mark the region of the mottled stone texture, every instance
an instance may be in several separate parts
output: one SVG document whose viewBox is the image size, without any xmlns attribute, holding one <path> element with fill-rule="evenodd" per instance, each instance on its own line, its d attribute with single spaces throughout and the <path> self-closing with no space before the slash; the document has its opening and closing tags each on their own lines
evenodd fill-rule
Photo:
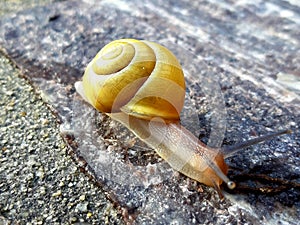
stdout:
<svg viewBox="0 0 300 225">
<path fill-rule="evenodd" d="M 200 1 L 133 1 L 103 1 L 91 4 L 86 1 L 69 1 L 31 9 L 0 20 L 0 46 L 7 55 L 14 60 L 36 87 L 42 90 L 42 96 L 52 107 L 62 125 L 61 130 L 65 140 L 69 143 L 75 158 L 80 161 L 87 172 L 108 191 L 111 200 L 124 210 L 124 219 L 131 219 L 138 224 L 296 224 L 300 216 L 299 193 L 300 171 L 299 149 L 300 139 L 299 127 L 300 115 L 299 79 L 300 57 L 300 8 L 295 1 L 264 0 L 248 1 L 218 1 L 214 0 Z M 272 193 L 261 193 L 253 188 L 266 183 L 257 178 L 248 175 L 246 184 L 253 189 L 244 189 L 226 195 L 226 201 L 220 201 L 215 191 L 176 173 L 153 152 L 149 150 L 130 133 L 104 115 L 99 114 L 83 103 L 73 88 L 74 82 L 80 79 L 85 67 L 101 47 L 112 40 L 120 38 L 133 38 L 151 40 L 165 45 L 177 55 L 185 71 L 188 86 L 187 91 L 190 98 L 183 114 L 187 124 L 191 114 L 196 115 L 197 123 L 191 125 L 191 129 L 205 142 L 219 137 L 218 143 L 230 144 L 273 131 L 288 128 L 293 130 L 293 134 L 275 138 L 271 141 L 250 148 L 227 160 L 228 164 L 235 169 L 230 174 L 238 179 L 238 174 L 262 174 L 288 181 L 288 185 L 273 179 L 268 184 Z M 216 114 L 227 111 L 226 124 L 218 125 L 222 121 Z M 215 85 L 207 87 L 210 81 L 215 81 Z M 283 77 L 293 79 L 287 81 Z"/>
</svg>

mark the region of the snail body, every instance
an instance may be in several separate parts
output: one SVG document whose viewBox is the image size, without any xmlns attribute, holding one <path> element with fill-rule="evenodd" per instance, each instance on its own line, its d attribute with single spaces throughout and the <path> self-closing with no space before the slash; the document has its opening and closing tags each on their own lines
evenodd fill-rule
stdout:
<svg viewBox="0 0 300 225">
<path fill-rule="evenodd" d="M 189 177 L 199 182 L 209 186 L 212 186 L 218 189 L 224 180 L 231 189 L 235 184 L 226 177 L 228 167 L 225 162 L 222 153 L 206 146 L 202 143 L 192 134 L 186 129 L 178 123 L 165 123 L 160 119 L 155 119 L 151 121 L 138 118 L 133 116 L 129 116 L 122 112 L 118 113 L 109 114 L 113 119 L 118 121 L 129 129 L 150 147 L 154 149 L 165 161 L 167 161 L 172 168 Z"/>
</svg>

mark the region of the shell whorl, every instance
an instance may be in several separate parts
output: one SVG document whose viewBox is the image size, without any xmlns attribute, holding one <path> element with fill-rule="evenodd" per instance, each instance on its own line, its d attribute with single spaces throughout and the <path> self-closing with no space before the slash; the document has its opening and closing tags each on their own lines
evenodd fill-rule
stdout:
<svg viewBox="0 0 300 225">
<path fill-rule="evenodd" d="M 84 94 L 87 100 L 97 109 L 102 112 L 117 112 L 122 111 L 126 113 L 140 118 L 149 119 L 156 117 L 164 118 L 166 121 L 179 120 L 179 115 L 184 103 L 185 89 L 185 85 L 184 76 L 180 65 L 177 59 L 169 50 L 162 46 L 153 42 L 130 39 L 120 39 L 112 42 L 103 47 L 87 67 L 83 77 L 83 84 Z"/>
</svg>

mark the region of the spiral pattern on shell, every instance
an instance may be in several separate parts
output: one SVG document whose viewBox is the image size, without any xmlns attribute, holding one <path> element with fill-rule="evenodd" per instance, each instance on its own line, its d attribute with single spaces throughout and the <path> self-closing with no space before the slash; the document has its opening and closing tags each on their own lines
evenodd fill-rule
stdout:
<svg viewBox="0 0 300 225">
<path fill-rule="evenodd" d="M 153 42 L 130 39 L 120 39 L 112 42 L 103 47 L 87 67 L 83 77 L 83 86 L 84 94 L 89 103 L 100 111 L 109 113 L 122 111 L 127 114 L 146 119 L 150 119 L 154 117 L 160 117 L 167 121 L 179 120 L 179 115 L 184 103 L 185 89 L 185 84 L 183 72 L 179 63 L 175 56 L 166 48 Z"/>
</svg>

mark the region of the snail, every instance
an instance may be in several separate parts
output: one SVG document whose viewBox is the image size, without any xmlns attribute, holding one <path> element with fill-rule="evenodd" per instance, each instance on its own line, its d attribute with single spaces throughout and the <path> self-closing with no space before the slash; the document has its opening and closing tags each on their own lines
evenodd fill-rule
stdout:
<svg viewBox="0 0 300 225">
<path fill-rule="evenodd" d="M 247 146 L 287 132 L 283 131 L 262 137 L 228 148 L 212 148 L 199 141 L 195 136 L 180 124 L 180 113 L 184 105 L 185 93 L 185 83 L 183 71 L 176 57 L 166 48 L 156 43 L 148 41 L 131 39 L 122 39 L 113 41 L 102 48 L 92 61 L 88 65 L 84 73 L 82 80 L 75 83 L 75 88 L 82 98 L 98 110 L 123 124 L 139 138 L 151 147 L 177 171 L 205 185 L 215 187 L 220 195 L 220 186 L 224 181 L 231 190 L 237 185 L 227 177 L 228 167 L 224 160 L 236 151 Z"/>
</svg>

